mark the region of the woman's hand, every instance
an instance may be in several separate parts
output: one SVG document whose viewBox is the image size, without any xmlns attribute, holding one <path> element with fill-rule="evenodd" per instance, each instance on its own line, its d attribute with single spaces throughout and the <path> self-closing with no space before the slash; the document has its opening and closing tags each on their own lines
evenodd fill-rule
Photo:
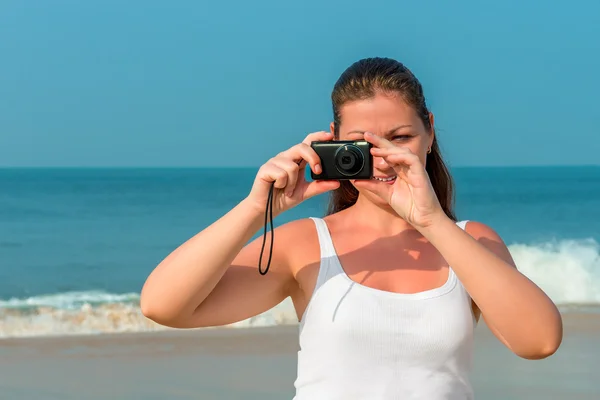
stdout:
<svg viewBox="0 0 600 400">
<path fill-rule="evenodd" d="M 296 145 L 272 158 L 260 168 L 250 193 L 247 199 L 261 212 L 265 212 L 269 191 L 274 181 L 273 206 L 273 214 L 277 215 L 291 208 L 312 197 L 339 188 L 339 181 L 317 181 L 307 182 L 305 178 L 305 168 L 307 163 L 315 174 L 322 173 L 319 157 L 310 145 L 312 141 L 332 140 L 333 136 L 330 132 L 322 131 L 309 134 L 302 143 Z"/>
<path fill-rule="evenodd" d="M 417 155 L 407 148 L 397 146 L 386 139 L 370 133 L 365 133 L 364 138 L 373 145 L 371 152 L 373 156 L 383 158 L 388 165 L 396 172 L 397 178 L 393 184 L 371 180 L 359 180 L 353 181 L 357 188 L 362 188 L 372 191 L 388 203 L 398 215 L 416 228 L 425 228 L 429 226 L 441 216 L 446 215 L 441 207 L 424 166 Z"/>
</svg>

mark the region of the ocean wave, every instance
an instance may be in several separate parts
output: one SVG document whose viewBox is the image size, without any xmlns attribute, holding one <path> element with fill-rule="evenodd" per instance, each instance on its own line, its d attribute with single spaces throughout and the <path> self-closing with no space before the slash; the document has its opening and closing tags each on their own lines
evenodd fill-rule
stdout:
<svg viewBox="0 0 600 400">
<path fill-rule="evenodd" d="M 45 295 L 41 295 L 23 299 L 14 298 L 7 300 L 0 300 L 0 308 L 19 310 L 34 310 L 38 308 L 49 308 L 69 310 L 75 310 L 87 305 L 91 306 L 118 303 L 134 303 L 139 304 L 139 295 L 135 293 L 117 294 L 107 293 L 103 291 L 75 291 L 62 293 Z"/>
<path fill-rule="evenodd" d="M 79 292 L 35 297 L 23 300 L 13 299 L 0 303 L 0 338 L 21 337 L 76 335 L 111 333 L 158 331 L 173 329 L 155 323 L 144 316 L 141 312 L 139 305 L 139 296 L 133 293 L 121 295 L 97 292 Z M 292 302 L 287 299 L 270 310 L 254 317 L 225 326 L 233 328 L 298 324 Z M 104 302 L 99 299 L 124 299 L 124 302 Z M 82 302 L 81 298 L 89 298 L 90 302 Z M 72 303 L 65 300 L 73 298 Z"/>
<path fill-rule="evenodd" d="M 589 305 L 600 304 L 600 245 L 593 239 L 586 240 L 565 240 L 534 245 L 513 244 L 508 247 L 520 272 L 538 285 L 556 304 L 564 306 Z"/>
<path fill-rule="evenodd" d="M 117 294 L 100 291 L 83 291 L 43 295 L 22 299 L 0 300 L 0 338 L 79 334 L 88 334 L 153 331 L 170 329 L 152 322 L 143 316 L 139 308 L 139 294 L 135 293 Z M 595 310 L 600 310 L 600 245 L 595 240 L 564 241 L 534 245 L 514 244 L 508 247 L 520 271 L 539 286 L 565 311 L 580 310 L 590 307 Z M 294 308 L 289 298 L 270 310 L 243 321 L 227 326 L 231 328 L 282 325 L 293 325 L 298 323 Z"/>
</svg>

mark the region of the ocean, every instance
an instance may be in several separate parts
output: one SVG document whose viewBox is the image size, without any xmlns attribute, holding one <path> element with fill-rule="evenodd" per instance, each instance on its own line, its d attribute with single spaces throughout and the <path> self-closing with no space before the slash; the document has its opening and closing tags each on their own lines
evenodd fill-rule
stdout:
<svg viewBox="0 0 600 400">
<path fill-rule="evenodd" d="M 0 170 L 0 337 L 15 337 L 150 331 L 167 329 L 145 319 L 139 311 L 139 292 L 148 274 L 173 249 L 225 213 L 248 193 L 256 172 L 255 168 L 120 169 L 24 168 Z M 477 220 L 492 226 L 506 242 L 520 270 L 541 287 L 565 311 L 600 313 L 600 167 L 500 167 L 494 168 L 453 168 L 456 187 L 456 209 L 459 219 Z M 297 323 L 291 302 L 285 301 L 277 307 L 257 317 L 232 325 L 232 327 L 285 325 Z M 276 225 L 298 218 L 324 215 L 327 198 L 320 195 L 281 215 L 275 221 Z"/>
</svg>

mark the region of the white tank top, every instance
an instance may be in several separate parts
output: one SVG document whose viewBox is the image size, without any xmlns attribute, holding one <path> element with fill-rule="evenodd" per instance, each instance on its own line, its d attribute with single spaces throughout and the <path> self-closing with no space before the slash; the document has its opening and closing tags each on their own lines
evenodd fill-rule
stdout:
<svg viewBox="0 0 600 400">
<path fill-rule="evenodd" d="M 352 281 L 344 271 L 337 256 L 325 220 L 312 218 L 316 224 L 321 252 L 321 262 L 315 289 L 300 323 L 298 362 L 298 375 L 294 384 L 296 391 L 295 400 L 333 400 L 366 399 L 373 400 L 392 399 L 461 400 L 474 399 L 469 377 L 472 357 L 473 336 L 476 323 L 471 306 L 471 299 L 451 268 L 446 283 L 437 288 L 412 294 L 401 294 L 371 288 Z M 456 223 L 464 230 L 467 221 Z"/>
</svg>

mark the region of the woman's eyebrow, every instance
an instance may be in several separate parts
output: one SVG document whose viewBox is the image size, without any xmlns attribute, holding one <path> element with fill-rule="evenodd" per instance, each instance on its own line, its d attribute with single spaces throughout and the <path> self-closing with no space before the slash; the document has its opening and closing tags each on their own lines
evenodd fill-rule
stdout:
<svg viewBox="0 0 600 400">
<path fill-rule="evenodd" d="M 400 125 L 390 130 L 385 134 L 388 135 L 388 136 L 392 134 L 401 129 L 411 127 L 413 126 L 409 124 L 402 124 L 404 125 Z M 367 131 L 363 130 L 354 130 L 347 132 L 347 134 L 355 133 L 362 134 L 363 134 Z"/>
</svg>

